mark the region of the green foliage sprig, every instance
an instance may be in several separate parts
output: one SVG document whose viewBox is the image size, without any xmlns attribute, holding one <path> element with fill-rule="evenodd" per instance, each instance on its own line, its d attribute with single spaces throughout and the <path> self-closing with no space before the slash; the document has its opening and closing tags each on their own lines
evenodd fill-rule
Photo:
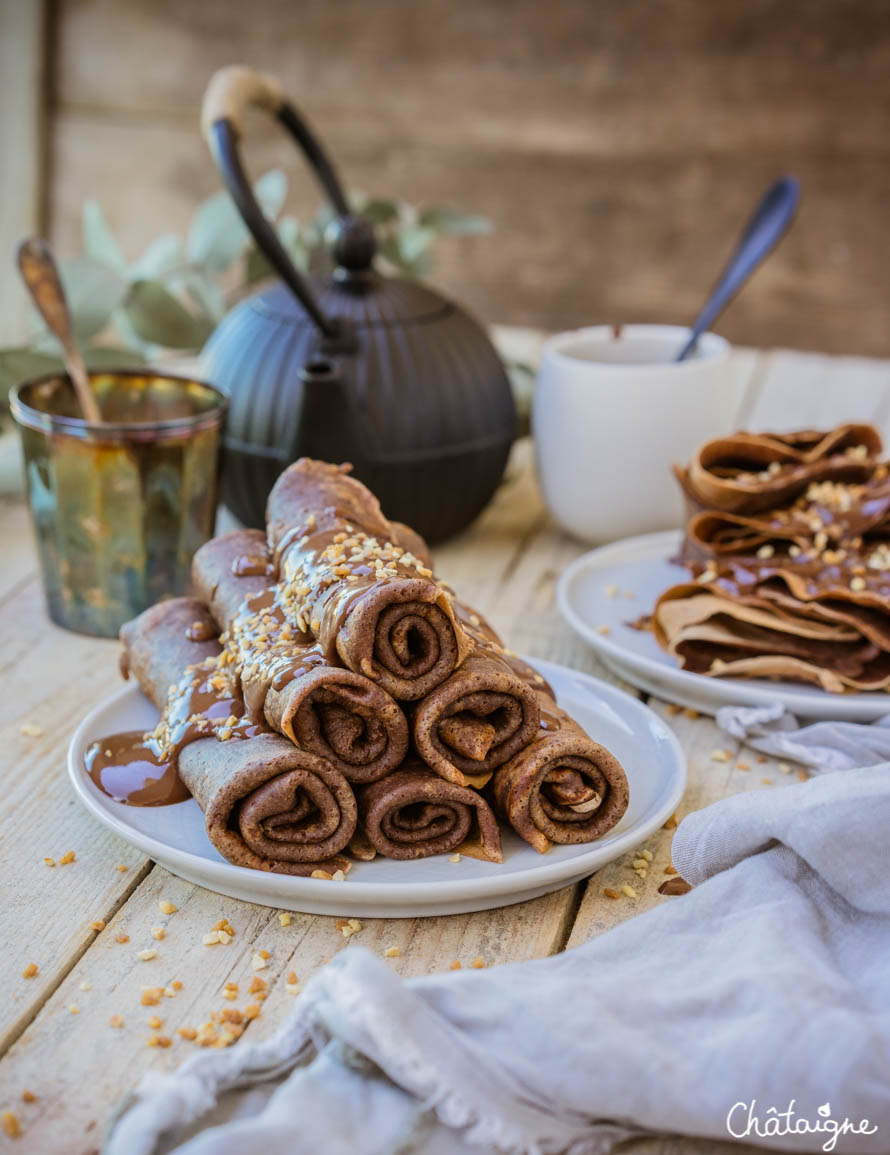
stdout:
<svg viewBox="0 0 890 1155">
<path fill-rule="evenodd" d="M 89 368 L 127 367 L 148 363 L 169 351 L 198 349 L 244 292 L 271 273 L 268 264 L 254 244 L 227 191 L 221 190 L 196 207 L 185 237 L 170 233 L 157 237 L 135 261 L 128 263 L 97 201 L 90 200 L 83 207 L 83 255 L 60 262 L 60 271 L 73 319 L 74 329 Z M 489 233 L 489 221 L 443 206 L 418 207 L 403 202 L 351 193 L 351 209 L 374 225 L 383 269 L 411 277 L 428 275 L 432 267 L 434 244 L 440 237 Z M 305 224 L 283 210 L 288 188 L 285 173 L 274 169 L 258 179 L 253 189 L 264 212 L 274 223 L 283 246 L 300 270 L 321 269 L 328 260 L 325 234 L 334 217 L 326 206 Z M 34 312 L 30 339 L 24 345 L 0 349 L 0 400 L 10 387 L 29 377 L 62 369 L 58 346 Z"/>
</svg>

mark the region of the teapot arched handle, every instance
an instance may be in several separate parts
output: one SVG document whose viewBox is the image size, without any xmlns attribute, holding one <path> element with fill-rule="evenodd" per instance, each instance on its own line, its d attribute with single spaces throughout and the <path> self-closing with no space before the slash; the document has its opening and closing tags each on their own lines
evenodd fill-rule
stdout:
<svg viewBox="0 0 890 1155">
<path fill-rule="evenodd" d="M 259 206 L 241 160 L 239 144 L 243 134 L 244 112 L 250 106 L 262 108 L 275 116 L 301 148 L 340 219 L 340 231 L 333 250 L 337 264 L 349 272 L 360 272 L 371 266 L 375 252 L 374 233 L 369 223 L 351 213 L 337 174 L 317 139 L 286 97 L 278 78 L 235 64 L 219 70 L 212 76 L 205 93 L 201 116 L 202 131 L 218 169 L 244 221 L 257 244 L 272 266 L 298 299 L 323 335 L 325 347 L 329 352 L 353 347 L 354 336 L 346 331 L 342 321 L 328 317 L 321 310 L 308 284 L 295 267 L 282 245 L 274 228 Z"/>
</svg>

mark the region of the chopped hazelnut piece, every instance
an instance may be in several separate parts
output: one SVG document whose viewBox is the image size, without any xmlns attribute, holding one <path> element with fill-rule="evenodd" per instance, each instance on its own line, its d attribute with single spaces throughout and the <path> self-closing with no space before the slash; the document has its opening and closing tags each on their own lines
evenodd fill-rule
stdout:
<svg viewBox="0 0 890 1155">
<path fill-rule="evenodd" d="M 163 1020 L 154 1014 L 146 1020 L 146 1025 L 153 1029 L 160 1029 L 163 1025 Z"/>
<path fill-rule="evenodd" d="M 129 935 L 122 933 L 118 933 L 115 937 L 115 941 L 120 944 L 124 944 L 130 941 Z"/>
<path fill-rule="evenodd" d="M 244 1017 L 247 1021 L 251 1021 L 261 1014 L 261 1008 L 257 1003 L 247 1004 L 244 1010 Z"/>
<path fill-rule="evenodd" d="M 176 1029 L 176 1033 L 181 1037 L 189 1041 L 194 1041 L 197 1037 L 197 1032 L 195 1028 L 191 1027 L 180 1027 Z"/>
<path fill-rule="evenodd" d="M 48 867 L 55 867 L 56 863 L 55 859 L 51 857 L 43 857 L 44 864 Z"/>
<path fill-rule="evenodd" d="M 450 965 L 449 969 L 453 971 L 462 969 L 462 965 L 459 960 L 454 960 Z"/>
<path fill-rule="evenodd" d="M 170 915 L 177 912 L 178 908 L 171 902 L 167 900 L 160 900 L 158 903 L 159 912 L 165 915 Z"/>
<path fill-rule="evenodd" d="M 109 1026 L 113 1028 L 119 1029 L 124 1026 L 124 1018 L 119 1014 L 113 1014 L 109 1020 Z"/>
<path fill-rule="evenodd" d="M 291 925 L 292 917 L 290 912 L 282 912 L 278 915 L 280 926 L 285 927 Z"/>
<path fill-rule="evenodd" d="M 22 978 L 29 979 L 35 977 L 38 973 L 38 968 L 37 964 L 32 962 L 25 967 L 22 973 Z"/>
<path fill-rule="evenodd" d="M 16 1115 L 11 1111 L 5 1109 L 0 1116 L 0 1124 L 7 1137 L 12 1138 L 18 1138 L 21 1134 L 21 1129 L 19 1121 Z"/>
<path fill-rule="evenodd" d="M 664 868 L 664 873 L 667 875 L 675 875 L 678 873 L 677 869 L 671 864 Z"/>
<path fill-rule="evenodd" d="M 637 894 L 634 888 L 627 884 L 623 884 L 621 888 L 622 893 L 627 897 L 633 899 L 637 898 Z"/>
<path fill-rule="evenodd" d="M 177 991 L 183 989 L 183 983 L 179 980 L 173 980 L 170 985 L 173 989 Z"/>
<path fill-rule="evenodd" d="M 252 959 L 252 967 L 255 972 L 266 968 L 268 964 L 266 960 L 260 953 L 255 953 Z"/>
<path fill-rule="evenodd" d="M 454 853 L 456 854 L 451 855 L 449 859 L 450 863 L 457 863 L 461 861 L 461 855 L 458 853 Z"/>
<path fill-rule="evenodd" d="M 157 957 L 158 951 L 154 948 L 147 948 L 137 952 L 137 958 L 144 962 L 152 960 Z"/>
<path fill-rule="evenodd" d="M 165 928 L 160 926 L 155 927 L 151 928 L 151 934 L 154 939 L 160 941 L 165 937 Z"/>
<path fill-rule="evenodd" d="M 23 736 L 30 737 L 38 737 L 42 736 L 44 732 L 41 726 L 33 722 L 26 722 L 20 726 L 20 732 Z"/>
<path fill-rule="evenodd" d="M 74 850 L 69 850 L 58 859 L 60 865 L 66 865 L 75 861 L 76 856 Z"/>
<path fill-rule="evenodd" d="M 90 991 L 92 988 L 90 981 L 84 980 L 79 985 L 79 989 L 85 992 Z"/>
<path fill-rule="evenodd" d="M 606 887 L 603 890 L 603 894 L 610 899 L 615 900 L 619 899 L 619 893 L 612 888 Z"/>
<path fill-rule="evenodd" d="M 394 958 L 400 956 L 400 950 L 397 946 L 393 946 L 386 949 L 384 953 L 384 957 L 389 958 Z"/>
<path fill-rule="evenodd" d="M 28 1103 L 32 1103 L 36 1101 L 36 1097 L 32 1091 L 26 1089 L 22 1091 L 21 1097 L 22 1101 Z"/>
<path fill-rule="evenodd" d="M 94 931 L 99 932 L 105 929 L 105 924 L 104 920 L 100 919 L 96 919 L 89 924 L 89 928 Z"/>
<path fill-rule="evenodd" d="M 484 959 L 480 956 L 478 956 L 473 959 L 471 963 L 471 967 L 475 969 L 483 969 L 485 965 Z"/>
<path fill-rule="evenodd" d="M 71 1004 L 69 1007 L 69 1013 L 75 1015 L 80 1013 L 79 1007 L 75 1004 Z"/>
<path fill-rule="evenodd" d="M 265 980 L 256 975 L 251 980 L 248 989 L 248 993 L 254 994 L 267 988 L 267 984 Z M 292 980 L 289 975 L 287 981 L 297 981 L 295 975 Z M 289 973 L 293 976 L 293 971 Z"/>
</svg>

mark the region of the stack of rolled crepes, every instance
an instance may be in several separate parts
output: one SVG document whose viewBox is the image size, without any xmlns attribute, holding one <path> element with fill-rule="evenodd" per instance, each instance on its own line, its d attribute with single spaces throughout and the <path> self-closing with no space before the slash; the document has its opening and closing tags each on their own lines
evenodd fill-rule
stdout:
<svg viewBox="0 0 890 1155">
<path fill-rule="evenodd" d="M 628 805 L 628 786 L 620 763 L 561 710 L 543 677 L 505 648 L 493 630 L 434 576 L 426 544 L 409 528 L 386 520 L 374 496 L 342 467 L 302 459 L 283 473 L 268 499 L 268 532 L 241 529 L 210 541 L 194 556 L 193 581 L 198 600 L 180 599 L 156 605 L 121 631 L 127 667 L 162 713 L 151 741 L 161 760 L 177 759 L 181 779 L 204 810 L 209 838 L 226 858 L 246 866 L 300 873 L 345 871 L 351 859 L 413 859 L 451 851 L 501 861 L 498 814 L 541 853 L 553 843 L 589 842 L 616 825 Z"/>
<path fill-rule="evenodd" d="M 685 469 L 676 471 L 690 510 L 679 561 L 690 570 L 690 579 L 662 593 L 650 620 L 659 643 L 689 670 L 713 676 L 765 677 L 814 683 L 829 691 L 890 688 L 890 470 L 881 460 L 881 439 L 871 426 L 846 425 L 826 433 L 810 431 L 788 434 L 740 434 L 706 443 Z"/>
</svg>

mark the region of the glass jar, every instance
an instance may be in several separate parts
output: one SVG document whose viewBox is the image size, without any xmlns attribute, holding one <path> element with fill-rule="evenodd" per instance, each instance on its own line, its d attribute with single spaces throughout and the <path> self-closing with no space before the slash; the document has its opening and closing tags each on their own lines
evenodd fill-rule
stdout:
<svg viewBox="0 0 890 1155">
<path fill-rule="evenodd" d="M 72 386 L 65 375 L 48 376 L 21 384 L 11 394 L 11 409 L 22 436 L 28 501 L 36 534 L 48 611 L 52 621 L 66 628 L 94 636 L 116 636 L 122 624 L 158 600 L 188 591 L 192 555 L 212 533 L 216 514 L 219 447 L 228 400 L 209 384 L 150 370 L 90 373 L 90 382 L 104 418 L 100 426 L 83 421 Z"/>
</svg>

